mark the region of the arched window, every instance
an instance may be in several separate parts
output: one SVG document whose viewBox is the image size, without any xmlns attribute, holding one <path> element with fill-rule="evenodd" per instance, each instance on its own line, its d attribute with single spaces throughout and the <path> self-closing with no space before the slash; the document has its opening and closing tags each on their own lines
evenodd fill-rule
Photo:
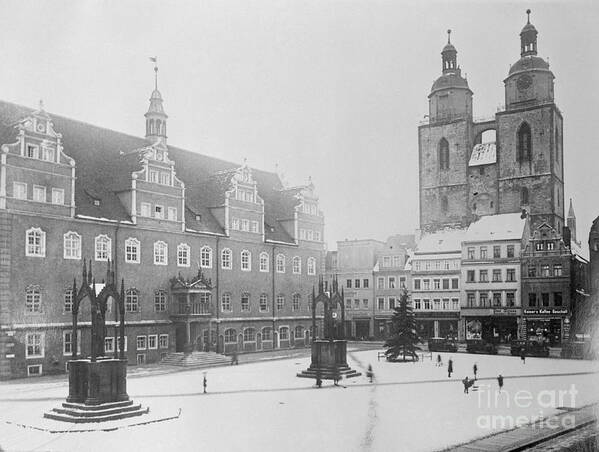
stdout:
<svg viewBox="0 0 599 452">
<path fill-rule="evenodd" d="M 270 327 L 263 327 L 262 330 L 262 341 L 271 341 L 272 339 L 272 328 Z"/>
<path fill-rule="evenodd" d="M 236 329 L 226 329 L 224 333 L 224 339 L 225 343 L 236 343 L 237 339 Z"/>
<path fill-rule="evenodd" d="M 303 326 L 299 325 L 295 327 L 295 338 L 302 338 L 304 334 L 304 330 Z"/>
<path fill-rule="evenodd" d="M 200 264 L 202 268 L 211 268 L 212 266 L 212 250 L 209 246 L 205 246 L 201 248 L 200 255 Z"/>
<path fill-rule="evenodd" d="M 314 257 L 310 257 L 307 261 L 307 271 L 308 275 L 315 275 L 316 273 L 316 260 Z"/>
<path fill-rule="evenodd" d="M 294 274 L 301 274 L 301 259 L 299 256 L 295 256 L 293 259 L 292 264 L 292 270 Z"/>
<path fill-rule="evenodd" d="M 255 342 L 256 338 L 256 332 L 254 328 L 245 328 L 243 334 L 243 338 L 244 342 Z"/>
<path fill-rule="evenodd" d="M 282 340 L 289 340 L 289 327 L 284 326 L 279 328 L 279 339 Z"/>
<path fill-rule="evenodd" d="M 81 259 L 81 236 L 77 233 L 72 231 L 68 231 L 64 236 L 64 259 Z"/>
<path fill-rule="evenodd" d="M 522 187 L 521 190 L 521 205 L 528 205 L 529 203 L 529 192 L 527 187 Z"/>
<path fill-rule="evenodd" d="M 26 313 L 41 313 L 41 292 L 39 286 L 33 285 L 35 286 L 28 286 L 26 289 Z"/>
<path fill-rule="evenodd" d="M 439 157 L 439 169 L 444 170 L 449 169 L 449 145 L 448 141 L 444 138 L 442 138 L 439 143 L 439 147 L 438 151 Z"/>
<path fill-rule="evenodd" d="M 162 126 L 162 121 L 159 119 L 157 119 L 156 122 L 156 135 L 160 135 L 161 130 Z"/>
<path fill-rule="evenodd" d="M 232 252 L 230 249 L 226 248 L 222 250 L 221 255 L 221 268 L 226 269 L 231 269 L 232 267 Z"/>
<path fill-rule="evenodd" d="M 154 243 L 154 265 L 167 265 L 168 247 L 166 243 L 162 241 L 158 241 Z"/>
<path fill-rule="evenodd" d="M 128 312 L 138 312 L 139 308 L 138 299 L 138 293 L 137 289 L 132 288 L 127 290 L 125 296 L 125 310 Z"/>
<path fill-rule="evenodd" d="M 134 238 L 128 238 L 125 242 L 125 262 L 130 263 L 140 263 L 140 241 Z"/>
<path fill-rule="evenodd" d="M 299 311 L 301 306 L 301 298 L 300 294 L 296 293 L 292 295 L 292 310 L 295 311 Z"/>
<path fill-rule="evenodd" d="M 530 161 L 532 154 L 532 148 L 531 129 L 528 123 L 524 122 L 519 128 L 517 134 L 517 154 L 519 162 Z"/>
<path fill-rule="evenodd" d="M 26 231 L 26 256 L 45 257 L 45 249 L 46 233 L 39 228 L 32 228 Z"/>
<path fill-rule="evenodd" d="M 190 267 L 190 246 L 185 243 L 182 243 L 177 246 L 177 266 L 184 267 Z"/>
<path fill-rule="evenodd" d="M 100 235 L 95 238 L 95 261 L 107 261 L 111 256 L 111 239 L 106 235 Z"/>
<path fill-rule="evenodd" d="M 241 253 L 241 270 L 244 271 L 251 271 L 251 255 L 250 251 L 244 249 Z"/>
<path fill-rule="evenodd" d="M 284 273 L 285 271 L 285 256 L 282 254 L 278 254 L 276 258 L 276 271 L 279 273 Z"/>
<path fill-rule="evenodd" d="M 260 254 L 260 271 L 263 272 L 268 272 L 269 270 L 269 257 L 268 253 L 264 252 L 263 252 L 261 253 Z"/>
<path fill-rule="evenodd" d="M 449 212 L 448 211 L 448 200 L 447 196 L 442 196 L 441 201 L 441 209 L 443 213 Z"/>
</svg>

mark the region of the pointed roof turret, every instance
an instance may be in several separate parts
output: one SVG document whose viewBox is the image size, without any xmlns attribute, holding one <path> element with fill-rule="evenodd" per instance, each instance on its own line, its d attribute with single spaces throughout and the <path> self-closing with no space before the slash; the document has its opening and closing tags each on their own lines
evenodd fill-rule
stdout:
<svg viewBox="0 0 599 452">
<path fill-rule="evenodd" d="M 155 86 L 150 98 L 150 104 L 148 110 L 145 114 L 146 122 L 146 138 L 154 142 L 162 142 L 166 144 L 166 120 L 168 117 L 164 111 L 162 95 L 158 89 L 158 74 L 157 57 L 150 57 L 150 59 L 154 64 L 155 82 Z"/>
<path fill-rule="evenodd" d="M 573 207 L 572 198 L 570 198 L 569 207 L 567 218 L 576 218 Z"/>
</svg>

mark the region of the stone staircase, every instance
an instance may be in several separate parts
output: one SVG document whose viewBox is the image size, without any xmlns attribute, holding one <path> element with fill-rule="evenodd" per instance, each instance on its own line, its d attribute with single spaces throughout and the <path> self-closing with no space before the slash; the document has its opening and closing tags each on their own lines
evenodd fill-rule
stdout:
<svg viewBox="0 0 599 452">
<path fill-rule="evenodd" d="M 73 423 L 86 423 L 110 421 L 139 416 L 149 413 L 149 408 L 142 408 L 141 404 L 136 404 L 131 400 L 118 402 L 106 403 L 98 405 L 87 405 L 79 403 L 62 403 L 62 408 L 55 408 L 50 412 L 44 413 L 44 418 Z"/>
<path fill-rule="evenodd" d="M 159 364 L 166 365 L 177 366 L 189 368 L 201 368 L 228 365 L 230 364 L 230 358 L 224 355 L 213 352 L 203 352 L 195 351 L 197 352 L 187 353 L 177 352 L 169 353 Z"/>
<path fill-rule="evenodd" d="M 343 378 L 352 378 L 357 377 L 362 374 L 353 369 L 346 365 L 337 367 L 338 371 L 336 372 L 334 367 L 323 366 L 319 369 L 311 365 L 308 369 L 301 372 L 296 375 L 299 377 L 316 379 L 319 372 L 322 380 L 334 380 L 336 373 Z"/>
</svg>

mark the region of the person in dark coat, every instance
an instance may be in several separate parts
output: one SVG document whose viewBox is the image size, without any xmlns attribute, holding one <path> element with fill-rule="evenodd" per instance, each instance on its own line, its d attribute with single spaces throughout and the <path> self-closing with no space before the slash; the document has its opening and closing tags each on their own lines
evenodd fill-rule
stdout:
<svg viewBox="0 0 599 452">
<path fill-rule="evenodd" d="M 442 359 L 440 354 L 438 354 L 437 359 L 437 364 L 435 364 L 439 367 L 442 366 Z"/>
<path fill-rule="evenodd" d="M 503 381 L 504 379 L 502 375 L 500 373 L 497 378 L 499 389 L 499 391 L 501 391 L 503 386 Z"/>
<path fill-rule="evenodd" d="M 448 378 L 450 378 L 453 371 L 453 363 L 452 359 L 449 359 L 448 364 L 448 368 L 447 366 L 448 372 Z"/>
<path fill-rule="evenodd" d="M 464 393 L 467 394 L 469 393 L 469 388 L 470 384 L 469 383 L 469 379 L 467 375 L 462 381 L 462 382 L 464 386 Z"/>
<path fill-rule="evenodd" d="M 335 365 L 334 374 L 334 385 L 337 386 L 338 386 L 338 383 L 341 378 L 341 376 L 339 368 L 336 366 Z"/>
<path fill-rule="evenodd" d="M 476 362 L 473 366 L 474 379 L 476 382 L 477 378 L 477 374 L 478 368 Z"/>
<path fill-rule="evenodd" d="M 207 391 L 207 377 L 205 372 L 203 375 L 203 392 L 206 393 Z"/>
<path fill-rule="evenodd" d="M 523 364 L 525 364 L 526 352 L 524 347 L 522 347 L 520 351 L 520 357 L 522 361 Z"/>
<path fill-rule="evenodd" d="M 231 365 L 238 365 L 238 355 L 236 350 L 232 352 Z"/>
<path fill-rule="evenodd" d="M 320 368 L 317 368 L 316 375 L 316 386 L 319 388 L 321 388 L 322 384 L 322 376 Z"/>
</svg>

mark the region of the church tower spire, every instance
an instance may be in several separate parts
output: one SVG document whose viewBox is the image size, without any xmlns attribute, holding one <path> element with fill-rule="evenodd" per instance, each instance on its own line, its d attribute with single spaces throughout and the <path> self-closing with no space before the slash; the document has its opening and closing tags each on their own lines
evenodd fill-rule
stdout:
<svg viewBox="0 0 599 452">
<path fill-rule="evenodd" d="M 520 34 L 521 42 L 521 56 L 537 55 L 537 37 L 538 33 L 535 27 L 530 22 L 530 16 L 531 10 L 527 8 L 527 24 L 523 28 Z"/>
<path fill-rule="evenodd" d="M 166 144 L 166 120 L 168 117 L 164 111 L 163 106 L 163 100 L 161 94 L 158 90 L 158 74 L 157 57 L 151 57 L 150 59 L 154 64 L 155 82 L 155 86 L 150 98 L 150 104 L 148 110 L 145 114 L 146 122 L 146 138 L 154 143 L 159 142 Z"/>
<path fill-rule="evenodd" d="M 573 207 L 572 199 L 570 198 L 569 208 L 567 218 L 567 225 L 570 230 L 571 234 L 571 238 L 573 242 L 576 242 L 576 218 Z"/>
</svg>

